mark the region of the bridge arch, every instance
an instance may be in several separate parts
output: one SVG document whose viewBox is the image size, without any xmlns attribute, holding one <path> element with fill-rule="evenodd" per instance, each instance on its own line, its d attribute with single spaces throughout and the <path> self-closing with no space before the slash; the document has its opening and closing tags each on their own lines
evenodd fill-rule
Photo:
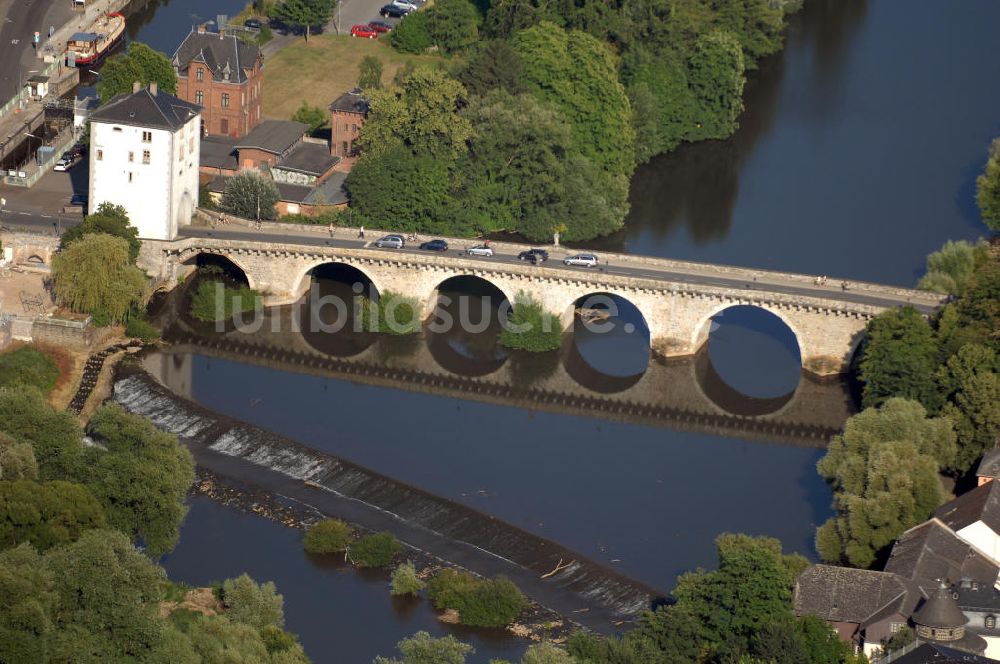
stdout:
<svg viewBox="0 0 1000 664">
<path fill-rule="evenodd" d="M 259 290 L 254 273 L 240 260 L 227 253 L 207 251 L 194 251 L 185 256 L 181 256 L 181 262 L 186 265 L 198 268 L 208 265 L 215 265 L 229 269 L 234 269 L 237 274 L 241 275 L 243 279 L 252 290 Z"/>
<path fill-rule="evenodd" d="M 492 281 L 479 275 L 459 273 L 449 276 L 439 281 L 426 299 L 424 308 L 425 338 L 429 352 L 439 366 L 453 374 L 469 377 L 487 376 L 496 372 L 507 362 L 508 352 L 498 344 L 501 327 L 509 312 L 511 299 L 504 289 Z"/>
<path fill-rule="evenodd" d="M 691 347 L 696 353 L 700 352 L 709 339 L 711 332 L 713 319 L 720 314 L 735 307 L 750 307 L 764 311 L 772 315 L 790 331 L 794 339 L 802 360 L 807 357 L 803 334 L 791 320 L 783 312 L 780 308 L 757 302 L 719 302 L 698 320 L 691 333 Z"/>
<path fill-rule="evenodd" d="M 300 269 L 291 281 L 293 292 L 299 296 L 308 293 L 314 277 L 317 271 L 343 269 L 359 274 L 363 282 L 367 282 L 374 288 L 375 296 L 383 292 L 381 280 L 369 267 L 359 262 L 353 261 L 331 259 L 312 262 L 305 267 Z"/>
</svg>

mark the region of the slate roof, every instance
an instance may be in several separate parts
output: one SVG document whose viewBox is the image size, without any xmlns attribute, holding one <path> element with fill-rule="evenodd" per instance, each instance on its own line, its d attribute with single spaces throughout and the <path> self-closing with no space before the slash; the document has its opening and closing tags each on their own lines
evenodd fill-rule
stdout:
<svg viewBox="0 0 1000 664">
<path fill-rule="evenodd" d="M 228 70 L 229 81 L 238 84 L 248 80 L 244 69 L 252 69 L 259 54 L 259 47 L 239 41 L 235 36 L 221 36 L 217 33 L 206 32 L 200 33 L 193 29 L 172 56 L 172 63 L 181 72 L 185 71 L 192 62 L 204 63 L 211 72 L 215 81 L 224 81 Z"/>
<path fill-rule="evenodd" d="M 305 202 L 314 188 L 308 186 L 288 184 L 287 183 L 275 182 L 279 195 L 281 201 L 301 204 Z"/>
<path fill-rule="evenodd" d="M 274 166 L 274 168 L 297 172 L 315 176 L 321 176 L 327 172 L 340 161 L 339 157 L 332 156 L 327 145 L 308 142 L 303 142 L 297 146 L 286 156 Z"/>
<path fill-rule="evenodd" d="M 925 643 L 910 652 L 894 660 L 892 664 L 1000 664 L 997 660 L 979 655 L 975 655 L 939 644 L 931 643 Z"/>
<path fill-rule="evenodd" d="M 970 579 L 963 579 L 958 583 L 953 585 L 951 589 L 954 594 L 958 595 L 957 600 L 959 607 L 965 610 L 987 613 L 1000 613 L 1000 592 L 991 584 L 977 582 Z"/>
<path fill-rule="evenodd" d="M 239 140 L 235 147 L 247 149 L 253 148 L 258 149 L 278 155 L 282 154 L 297 142 L 302 139 L 308 129 L 308 125 L 299 122 L 278 120 L 266 120 L 254 128 L 249 134 Z"/>
<path fill-rule="evenodd" d="M 966 578 L 991 585 L 996 582 L 1000 568 L 961 539 L 937 519 L 932 519 L 907 531 L 898 539 L 885 566 L 885 571 L 913 581 L 928 594 L 933 593 L 942 580 L 953 582 Z"/>
<path fill-rule="evenodd" d="M 937 591 L 925 600 L 912 615 L 912 619 L 915 624 L 939 629 L 960 627 L 965 625 L 969 620 L 962 612 L 947 585 L 942 583 Z"/>
<path fill-rule="evenodd" d="M 942 522 L 956 532 L 979 521 L 981 521 L 996 533 L 1000 534 L 1000 482 L 990 482 L 967 492 L 939 508 L 934 515 Z"/>
<path fill-rule="evenodd" d="M 1000 438 L 998 438 L 998 446 L 987 451 L 984 455 L 977 469 L 977 476 L 982 477 L 1000 477 Z"/>
<path fill-rule="evenodd" d="M 338 172 L 333 174 L 317 187 L 315 187 L 304 202 L 311 205 L 337 205 L 346 204 L 348 200 L 347 192 L 344 188 L 344 183 L 347 177 L 347 173 Z"/>
<path fill-rule="evenodd" d="M 798 577 L 794 591 L 793 604 L 796 615 L 814 615 L 828 621 L 856 623 L 861 624 L 890 605 L 899 604 L 907 591 L 905 584 L 892 573 L 848 568 L 817 564 L 809 567 Z"/>
<path fill-rule="evenodd" d="M 221 136 L 208 136 L 201 139 L 200 152 L 200 166 L 215 168 L 238 171 L 238 155 L 235 149 L 235 144 L 238 139 Z"/>
<path fill-rule="evenodd" d="M 339 97 L 328 106 L 329 110 L 356 113 L 366 115 L 369 109 L 369 104 L 364 98 L 360 88 L 355 88 Z"/>
<path fill-rule="evenodd" d="M 201 106 L 178 98 L 162 91 L 153 94 L 145 88 L 133 93 L 125 93 L 115 96 L 106 104 L 90 114 L 90 121 L 145 127 L 175 131 L 183 126 L 195 115 L 201 111 Z"/>
</svg>

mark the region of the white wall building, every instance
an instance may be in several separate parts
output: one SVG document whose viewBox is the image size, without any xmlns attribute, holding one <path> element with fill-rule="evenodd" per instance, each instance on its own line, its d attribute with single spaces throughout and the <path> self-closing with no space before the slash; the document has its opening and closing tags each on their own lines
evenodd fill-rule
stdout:
<svg viewBox="0 0 1000 664">
<path fill-rule="evenodd" d="M 155 84 L 144 90 L 136 84 L 132 93 L 118 96 L 90 115 L 91 138 L 90 153 L 89 210 L 95 210 L 103 201 L 124 206 L 141 239 L 174 239 L 179 227 L 189 224 L 198 200 L 200 137 L 200 107 L 158 90 Z"/>
</svg>

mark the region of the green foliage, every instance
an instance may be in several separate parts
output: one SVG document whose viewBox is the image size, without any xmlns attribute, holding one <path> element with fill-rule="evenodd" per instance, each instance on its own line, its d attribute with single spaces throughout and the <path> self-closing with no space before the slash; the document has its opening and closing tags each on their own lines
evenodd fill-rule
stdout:
<svg viewBox="0 0 1000 664">
<path fill-rule="evenodd" d="M 146 419 L 130 414 L 114 403 L 100 408 L 91 418 L 88 431 L 103 447 L 88 448 L 86 452 L 86 484 L 103 505 L 110 525 L 132 537 L 140 539 L 153 557 L 173 549 L 178 539 L 180 525 L 187 512 L 185 496 L 194 479 L 194 464 L 189 451 L 178 440 L 176 436 L 159 431 Z"/>
<path fill-rule="evenodd" d="M 0 354 L 0 388 L 18 386 L 16 385 L 32 386 L 46 393 L 51 392 L 59 378 L 60 373 L 57 365 L 48 355 L 37 348 L 32 346 L 23 346 L 13 350 Z"/>
<path fill-rule="evenodd" d="M 459 614 L 462 624 L 477 627 L 502 627 L 514 621 L 527 606 L 527 602 L 520 590 L 510 581 L 502 577 L 490 580 L 477 577 L 467 572 L 451 569 L 443 569 L 428 582 L 428 595 L 437 609 L 455 609 Z"/>
<path fill-rule="evenodd" d="M 725 0 L 717 3 L 718 11 L 717 25 L 736 37 L 746 57 L 747 64 L 751 65 L 764 56 L 779 52 L 783 43 L 784 13 L 780 4 L 766 0 Z"/>
<path fill-rule="evenodd" d="M 501 90 L 514 96 L 524 91 L 520 81 L 522 68 L 520 57 L 508 41 L 492 40 L 483 44 L 470 55 L 464 65 L 457 73 L 457 78 L 465 87 L 470 95 L 481 96 L 492 90 Z"/>
<path fill-rule="evenodd" d="M 988 159 L 983 172 L 977 179 L 977 192 L 976 196 L 982 219 L 991 230 L 1000 232 L 1000 139 L 996 139 L 990 146 Z"/>
<path fill-rule="evenodd" d="M 382 657 L 375 657 L 375 664 L 464 664 L 467 656 L 475 651 L 472 647 L 459 641 L 450 635 L 439 638 L 433 638 L 427 632 L 421 631 L 410 637 L 404 639 L 397 643 L 397 647 L 404 658 L 400 659 L 390 659 Z"/>
<path fill-rule="evenodd" d="M 367 55 L 363 57 L 359 67 L 359 72 L 358 87 L 364 90 L 375 90 L 382 89 L 382 80 L 383 68 L 381 60 L 377 57 L 372 55 Z"/>
<path fill-rule="evenodd" d="M 95 320 L 106 324 L 124 321 L 132 311 L 141 305 L 147 282 L 145 274 L 133 264 L 129 243 L 124 239 L 101 233 L 95 233 L 83 236 L 55 255 L 52 262 L 52 277 L 53 289 L 59 301 L 76 312 L 92 314 Z"/>
<path fill-rule="evenodd" d="M 992 255 L 985 256 L 977 265 L 973 275 L 968 281 L 960 299 L 947 307 L 939 322 L 939 333 L 946 350 L 952 353 L 967 343 L 982 343 L 989 346 L 995 351 L 1000 352 L 1000 336 L 997 332 L 1000 328 L 1000 257 L 994 249 Z M 950 316 L 951 320 L 945 320 Z"/>
<path fill-rule="evenodd" d="M 903 628 L 894 634 L 884 644 L 884 649 L 887 654 L 901 649 L 911 644 L 916 640 L 916 635 L 912 629 L 905 625 Z"/>
<path fill-rule="evenodd" d="M 390 565 L 395 557 L 403 550 L 403 546 L 391 533 L 381 532 L 360 538 L 349 546 L 348 553 L 350 560 L 359 567 L 384 567 Z"/>
<path fill-rule="evenodd" d="M 390 588 L 392 596 L 402 596 L 409 595 L 416 596 L 425 586 L 424 582 L 418 577 L 413 562 L 407 561 L 402 563 L 393 571 L 390 581 Z"/>
<path fill-rule="evenodd" d="M 938 352 L 938 345 L 934 332 L 926 319 L 913 307 L 905 307 L 884 312 L 868 322 L 861 358 L 859 376 L 864 384 L 862 402 L 865 407 L 877 406 L 894 396 L 917 400 L 935 412 L 940 405 L 934 381 Z"/>
<path fill-rule="evenodd" d="M 970 344 L 963 347 L 938 370 L 938 382 L 947 402 L 940 413 L 952 421 L 957 437 L 957 453 L 949 468 L 958 471 L 964 471 L 972 467 L 987 449 L 993 447 L 1000 432 L 1000 357 L 990 348 L 976 344 Z"/>
<path fill-rule="evenodd" d="M 203 279 L 198 284 L 192 296 L 190 312 L 193 317 L 202 321 L 222 321 L 230 318 L 235 314 L 253 310 L 258 307 L 260 296 L 253 290 L 245 286 L 235 288 L 228 286 L 220 280 L 212 279 Z"/>
<path fill-rule="evenodd" d="M 346 551 L 350 543 L 353 533 L 349 525 L 338 519 L 323 519 L 309 527 L 304 536 L 303 543 L 305 551 L 315 554 L 327 554 Z"/>
<path fill-rule="evenodd" d="M 26 388 L 6 389 L 0 388 L 0 430 L 16 442 L 30 444 L 38 466 L 38 476 L 41 480 L 72 479 L 79 476 L 83 462 L 82 429 L 71 414 L 51 408 L 37 389 Z"/>
<path fill-rule="evenodd" d="M 284 627 L 283 598 L 277 591 L 274 582 L 257 583 L 245 573 L 235 579 L 229 579 L 224 582 L 222 588 L 222 596 L 226 611 L 226 616 L 233 622 L 245 624 L 259 631 L 271 626 L 280 628 Z"/>
<path fill-rule="evenodd" d="M 223 210 L 242 218 L 251 219 L 275 219 L 277 215 L 275 206 L 279 199 L 279 193 L 275 184 L 271 179 L 264 176 L 255 170 L 244 170 L 229 179 L 221 199 L 220 205 Z"/>
<path fill-rule="evenodd" d="M 294 121 L 308 125 L 308 133 L 314 133 L 324 125 L 327 121 L 327 115 L 326 111 L 318 106 L 310 106 L 307 102 L 303 101 L 301 106 L 296 110 L 291 119 Z"/>
<path fill-rule="evenodd" d="M 51 615 L 51 610 L 55 597 L 52 587 L 52 573 L 44 566 L 41 556 L 28 544 L 0 552 L 0 652 L 6 662 L 27 664 L 47 661 L 49 639 L 55 628 Z"/>
<path fill-rule="evenodd" d="M 73 542 L 86 530 L 107 527 L 101 506 L 87 488 L 81 485 L 63 481 L 54 481 L 41 484 L 26 480 L 0 481 L 0 548 L 10 548 L 27 541 L 38 550 L 43 551 L 62 544 Z"/>
<path fill-rule="evenodd" d="M 687 62 L 680 54 L 671 50 L 657 55 L 647 48 L 639 44 L 628 52 L 623 63 L 623 74 L 632 108 L 632 122 L 640 139 L 636 144 L 636 161 L 642 164 L 655 155 L 674 150 L 682 141 L 693 139 L 702 128 L 698 127 L 703 113 L 688 82 Z"/>
<path fill-rule="evenodd" d="M 519 293 L 515 298 L 510 316 L 500 335 L 500 345 L 511 349 L 535 352 L 545 352 L 558 349 L 561 344 L 563 331 L 562 324 L 557 315 L 546 313 L 540 304 L 524 293 Z"/>
<path fill-rule="evenodd" d="M 208 210 L 216 210 L 217 208 L 215 201 L 212 196 L 212 194 L 209 190 L 207 185 L 199 187 L 199 192 L 198 207 Z"/>
<path fill-rule="evenodd" d="M 927 418 L 925 409 L 918 403 L 894 397 L 877 409 L 869 408 L 849 419 L 842 434 L 833 437 L 826 455 L 817 464 L 818 471 L 833 488 L 835 515 L 817 530 L 816 547 L 823 560 L 866 567 L 905 530 L 927 519 L 934 510 L 944 502 L 945 494 L 938 477 L 938 469 L 951 465 L 955 457 L 956 437 L 951 421 L 945 418 Z"/>
<path fill-rule="evenodd" d="M 116 95 L 132 92 L 134 82 L 138 81 L 144 88 L 153 82 L 157 83 L 158 89 L 171 94 L 176 94 L 177 77 L 168 57 L 141 42 L 132 42 L 129 46 L 127 52 L 111 57 L 101 69 L 101 76 L 96 85 L 97 92 L 102 104 L 107 102 Z"/>
<path fill-rule="evenodd" d="M 125 335 L 130 338 L 137 339 L 147 343 L 155 341 L 160 338 L 160 331 L 143 317 L 133 316 L 127 322 L 125 328 Z"/>
<path fill-rule="evenodd" d="M 393 48 L 400 52 L 418 54 L 424 52 L 434 44 L 430 32 L 428 11 L 419 11 L 407 15 L 404 20 L 399 22 L 389 35 L 389 41 Z"/>
<path fill-rule="evenodd" d="M 521 664 L 574 664 L 574 659 L 564 650 L 556 646 L 550 642 L 543 642 L 530 645 L 522 658 Z"/>
<path fill-rule="evenodd" d="M 0 431 L 0 480 L 8 481 L 21 480 L 36 480 L 38 476 L 38 465 L 31 446 L 29 443 L 17 441 L 7 434 Z"/>
<path fill-rule="evenodd" d="M 745 64 L 739 42 L 732 34 L 721 31 L 714 31 L 699 38 L 689 62 L 688 73 L 688 82 L 698 108 L 697 116 L 698 126 L 691 136 L 696 139 L 723 138 L 733 133 L 738 126 L 737 119 L 743 109 L 742 95 L 745 82 Z"/>
<path fill-rule="evenodd" d="M 74 242 L 88 234 L 95 233 L 103 233 L 126 240 L 129 246 L 129 254 L 131 262 L 135 263 L 141 248 L 141 242 L 138 238 L 138 231 L 136 227 L 131 225 L 127 212 L 124 207 L 107 202 L 102 202 L 95 211 L 84 219 L 83 223 L 69 229 L 63 233 L 60 243 L 60 250 L 64 249 Z"/>
<path fill-rule="evenodd" d="M 270 17 L 295 29 L 302 30 L 307 41 L 313 28 L 325 26 L 330 20 L 337 0 L 283 0 L 270 11 Z"/>
<path fill-rule="evenodd" d="M 365 298 L 361 299 L 361 315 L 364 329 L 375 332 L 397 335 L 404 335 L 416 333 L 421 329 L 420 310 L 420 304 L 416 299 L 391 291 L 387 291 L 379 295 L 378 303 Z"/>
<path fill-rule="evenodd" d="M 947 241 L 941 249 L 929 255 L 927 259 L 927 272 L 919 281 L 918 288 L 925 290 L 948 294 L 957 295 L 963 292 L 966 285 L 974 272 L 977 260 L 977 253 L 985 252 L 985 243 L 973 244 L 967 241 Z"/>
<path fill-rule="evenodd" d="M 462 52 L 477 42 L 479 38 L 478 30 L 482 17 L 471 1 L 467 0 L 437 0 L 427 11 L 427 30 L 434 44 L 438 46 L 445 54 L 452 54 Z"/>
<path fill-rule="evenodd" d="M 628 98 L 617 76 L 618 61 L 609 48 L 590 35 L 577 31 L 565 31 L 553 23 L 544 23 L 515 34 L 511 43 L 523 63 L 522 80 L 533 96 L 559 110 L 569 123 L 575 150 L 601 169 L 611 173 L 625 175 L 631 173 L 635 162 L 635 134 L 631 122 L 631 110 Z"/>
</svg>

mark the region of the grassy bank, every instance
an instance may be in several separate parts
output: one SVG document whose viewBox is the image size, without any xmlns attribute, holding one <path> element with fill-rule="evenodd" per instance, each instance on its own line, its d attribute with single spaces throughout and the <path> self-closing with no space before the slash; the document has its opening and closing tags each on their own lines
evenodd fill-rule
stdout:
<svg viewBox="0 0 1000 664">
<path fill-rule="evenodd" d="M 295 42 L 283 48 L 267 61 L 263 94 L 263 112 L 266 117 L 277 119 L 289 119 L 303 101 L 325 109 L 337 97 L 356 86 L 361 59 L 367 55 L 377 56 L 383 65 L 383 84 L 389 83 L 398 69 L 410 62 L 414 64 L 443 61 L 439 56 L 396 53 L 383 39 L 374 40 L 324 34 Z"/>
</svg>

